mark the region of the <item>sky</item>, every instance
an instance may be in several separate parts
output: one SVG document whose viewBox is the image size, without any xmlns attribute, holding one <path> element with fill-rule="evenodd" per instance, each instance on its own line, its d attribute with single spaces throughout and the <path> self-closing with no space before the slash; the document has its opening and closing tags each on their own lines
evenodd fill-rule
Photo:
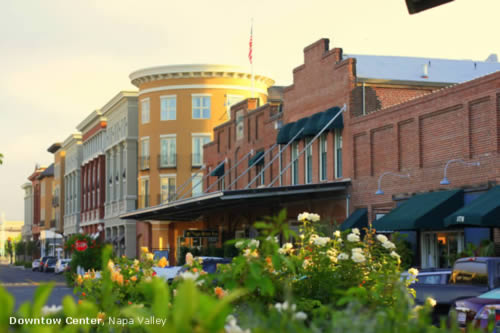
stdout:
<svg viewBox="0 0 500 333">
<path fill-rule="evenodd" d="M 292 84 L 292 70 L 303 63 L 303 48 L 321 38 L 330 38 L 330 48 L 340 47 L 348 54 L 394 55 L 459 59 L 485 60 L 491 53 L 500 54 L 500 44 L 493 38 L 500 30 L 496 17 L 500 11 L 500 0 L 459 0 L 413 15 L 409 15 L 404 0 L 324 0 L 253 0 L 249 1 L 233 0 L 194 1 L 152 0 L 133 1 L 127 0 L 75 0 L 27 0 L 23 1 L 3 1 L 0 5 L 0 153 L 4 153 L 4 164 L 0 166 L 0 212 L 5 212 L 6 220 L 22 220 L 24 216 L 23 184 L 34 170 L 35 164 L 48 165 L 53 162 L 53 155 L 46 151 L 52 143 L 64 141 L 87 115 L 104 105 L 121 90 L 135 90 L 127 75 L 140 68 L 163 65 L 197 63 L 220 63 L 246 66 L 250 70 L 248 59 L 248 46 L 251 22 L 253 17 L 254 65 L 255 72 L 271 77 L 280 85 Z"/>
</svg>

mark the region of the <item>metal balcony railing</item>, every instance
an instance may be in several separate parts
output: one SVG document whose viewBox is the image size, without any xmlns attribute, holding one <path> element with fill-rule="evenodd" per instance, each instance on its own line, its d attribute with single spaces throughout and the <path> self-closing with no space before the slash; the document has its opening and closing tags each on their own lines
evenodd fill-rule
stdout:
<svg viewBox="0 0 500 333">
<path fill-rule="evenodd" d="M 150 156 L 140 156 L 139 161 L 140 170 L 148 170 L 150 167 Z"/>
<path fill-rule="evenodd" d="M 173 193 L 166 195 L 162 195 L 161 193 L 157 195 L 157 204 L 162 204 L 174 201 L 176 200 L 175 193 Z"/>
<path fill-rule="evenodd" d="M 157 159 L 158 163 L 158 168 L 175 168 L 177 165 L 177 154 L 169 154 L 165 155 L 163 154 L 159 154 Z"/>
</svg>

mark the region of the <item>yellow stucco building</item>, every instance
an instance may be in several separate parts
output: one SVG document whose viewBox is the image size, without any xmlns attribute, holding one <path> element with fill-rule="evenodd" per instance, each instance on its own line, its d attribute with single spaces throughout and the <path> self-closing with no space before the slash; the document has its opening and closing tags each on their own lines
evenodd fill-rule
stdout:
<svg viewBox="0 0 500 333">
<path fill-rule="evenodd" d="M 202 185 L 203 145 L 213 140 L 213 128 L 229 120 L 230 106 L 249 97 L 257 98 L 260 106 L 267 102 L 268 89 L 275 81 L 262 75 L 253 76 L 243 68 L 233 66 L 203 64 L 205 65 L 178 65 L 154 67 L 136 71 L 130 74 L 131 82 L 139 89 L 138 142 L 138 208 L 143 208 L 202 193 Z M 147 246 L 153 249 L 172 248 L 174 240 L 168 238 L 168 223 L 153 221 L 137 228 L 137 246 Z"/>
</svg>

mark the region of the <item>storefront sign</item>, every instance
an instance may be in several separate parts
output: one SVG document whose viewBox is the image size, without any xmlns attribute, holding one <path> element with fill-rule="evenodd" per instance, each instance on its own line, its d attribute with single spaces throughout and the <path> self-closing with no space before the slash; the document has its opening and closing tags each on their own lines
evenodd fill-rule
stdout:
<svg viewBox="0 0 500 333">
<path fill-rule="evenodd" d="M 79 240 L 75 242 L 75 246 L 76 250 L 82 252 L 80 251 L 85 251 L 88 247 L 88 245 L 86 241 Z"/>
<path fill-rule="evenodd" d="M 217 230 L 185 230 L 184 233 L 184 237 L 188 238 L 218 238 L 219 234 Z"/>
</svg>

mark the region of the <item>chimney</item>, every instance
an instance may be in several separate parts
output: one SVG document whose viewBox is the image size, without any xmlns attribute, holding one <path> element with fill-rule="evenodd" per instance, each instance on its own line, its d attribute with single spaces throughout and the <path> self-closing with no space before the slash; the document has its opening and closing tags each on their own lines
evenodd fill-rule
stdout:
<svg viewBox="0 0 500 333">
<path fill-rule="evenodd" d="M 421 76 L 423 78 L 428 78 L 428 70 L 429 64 L 427 63 L 423 65 L 423 72 Z"/>
</svg>

